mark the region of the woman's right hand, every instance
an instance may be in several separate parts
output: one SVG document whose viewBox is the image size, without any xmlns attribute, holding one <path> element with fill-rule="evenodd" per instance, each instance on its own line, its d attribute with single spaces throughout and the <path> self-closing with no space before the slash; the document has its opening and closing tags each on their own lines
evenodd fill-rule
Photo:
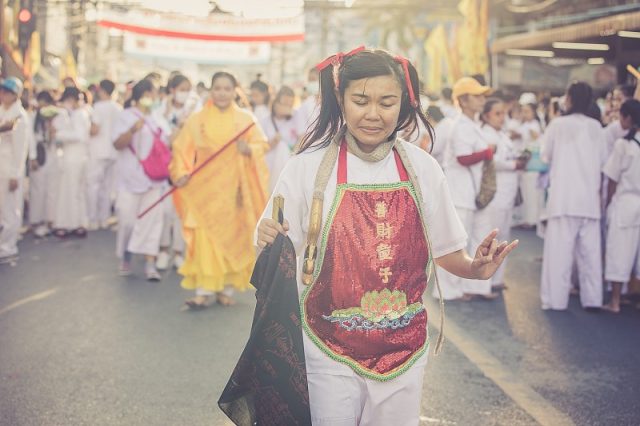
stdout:
<svg viewBox="0 0 640 426">
<path fill-rule="evenodd" d="M 276 237 L 280 234 L 286 235 L 287 231 L 289 231 L 289 224 L 285 219 L 282 225 L 276 221 L 269 218 L 264 218 L 260 223 L 258 227 L 258 231 L 257 242 L 259 248 L 262 249 L 271 244 L 275 241 Z"/>
<path fill-rule="evenodd" d="M 173 183 L 175 187 L 180 188 L 186 186 L 190 178 L 190 176 L 189 175 L 185 175 L 181 177 L 178 180 Z"/>
</svg>

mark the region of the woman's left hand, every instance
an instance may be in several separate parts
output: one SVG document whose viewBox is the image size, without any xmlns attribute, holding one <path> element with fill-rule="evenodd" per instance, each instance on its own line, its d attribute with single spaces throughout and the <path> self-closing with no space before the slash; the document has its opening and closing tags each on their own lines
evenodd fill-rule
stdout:
<svg viewBox="0 0 640 426">
<path fill-rule="evenodd" d="M 508 243 L 507 241 L 499 242 L 496 238 L 498 231 L 497 229 L 488 234 L 477 249 L 471 265 L 471 269 L 476 278 L 485 280 L 492 277 L 510 252 L 519 244 L 518 240 Z"/>
</svg>

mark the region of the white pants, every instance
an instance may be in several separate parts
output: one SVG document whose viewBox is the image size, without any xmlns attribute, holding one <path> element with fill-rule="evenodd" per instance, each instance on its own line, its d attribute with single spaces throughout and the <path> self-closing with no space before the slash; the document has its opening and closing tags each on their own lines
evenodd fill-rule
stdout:
<svg viewBox="0 0 640 426">
<path fill-rule="evenodd" d="M 523 199 L 522 210 L 522 223 L 526 225 L 536 225 L 539 219 L 540 213 L 540 205 L 541 189 L 538 188 L 538 182 L 539 172 L 525 172 L 521 175 L 520 186 Z"/>
<path fill-rule="evenodd" d="M 182 225 L 179 217 L 177 214 L 172 197 L 168 197 L 163 201 L 163 205 L 156 207 L 163 210 L 163 225 L 160 243 L 162 249 L 172 247 L 175 252 L 184 253 L 185 244 L 182 231 Z"/>
<path fill-rule="evenodd" d="M 601 220 L 566 216 L 549 218 L 544 245 L 544 252 L 541 283 L 541 300 L 543 309 L 565 310 L 568 306 L 572 268 L 575 260 L 577 266 L 580 286 L 580 299 L 583 307 L 602 307 L 603 294 L 600 221 Z"/>
<path fill-rule="evenodd" d="M 357 375 L 347 376 L 311 373 L 307 374 L 312 422 L 312 426 L 417 426 L 419 422 L 423 383 L 427 354 L 425 354 L 417 363 L 400 376 L 387 382 L 381 382 L 361 377 Z"/>
<path fill-rule="evenodd" d="M 87 182 L 88 180 L 87 191 L 88 213 L 89 222 L 93 224 L 104 224 L 111 215 L 111 197 L 113 189 L 113 173 L 115 161 L 111 159 L 90 159 L 87 174 Z"/>
<path fill-rule="evenodd" d="M 54 228 L 58 229 L 71 230 L 82 228 L 86 228 L 88 224 L 86 196 L 86 169 L 87 157 L 80 152 L 83 147 L 70 146 L 72 147 L 65 147 L 63 156 L 58 158 L 57 199 L 54 221 Z"/>
<path fill-rule="evenodd" d="M 11 256 L 18 254 L 17 243 L 21 226 L 23 209 L 24 202 L 23 197 L 23 183 L 22 179 L 18 179 L 18 188 L 12 192 L 9 191 L 9 179 L 0 177 L 0 257 Z"/>
<path fill-rule="evenodd" d="M 57 191 L 57 181 L 56 156 L 55 149 L 48 149 L 45 164 L 34 171 L 30 171 L 29 182 L 29 221 L 32 225 L 46 222 L 53 222 L 55 218 Z"/>
<path fill-rule="evenodd" d="M 620 227 L 617 223 L 616 212 L 613 205 L 610 211 L 607 238 L 607 245 L 605 267 L 605 278 L 607 281 L 624 283 L 628 283 L 635 266 L 635 272 L 636 276 L 640 276 L 640 226 L 630 227 Z"/>
<path fill-rule="evenodd" d="M 157 206 L 151 210 L 139 220 L 137 216 L 158 199 L 162 195 L 161 188 L 153 188 L 144 193 L 137 194 L 122 190 L 118 192 L 116 203 L 116 210 L 118 218 L 118 225 L 116 253 L 119 258 L 123 258 L 125 251 L 151 256 L 157 256 L 162 232 L 163 214 L 162 205 Z"/>
<path fill-rule="evenodd" d="M 490 215 L 490 230 L 496 228 L 500 230 L 496 238 L 500 241 L 509 241 L 511 236 L 511 227 L 513 212 L 512 208 L 505 209 L 501 208 L 496 208 L 489 205 L 486 209 Z M 504 282 L 504 276 L 507 260 L 505 260 L 496 272 L 491 280 L 492 285 L 503 284 Z"/>
</svg>

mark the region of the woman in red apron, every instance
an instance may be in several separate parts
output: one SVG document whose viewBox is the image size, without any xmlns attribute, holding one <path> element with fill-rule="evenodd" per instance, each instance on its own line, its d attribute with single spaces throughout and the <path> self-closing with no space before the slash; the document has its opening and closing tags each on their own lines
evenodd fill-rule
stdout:
<svg viewBox="0 0 640 426">
<path fill-rule="evenodd" d="M 286 221 L 283 226 L 269 218 L 270 204 L 258 227 L 257 243 L 260 248 L 273 242 L 278 233 L 288 234 L 300 258 L 298 279 L 312 420 L 314 425 L 418 425 L 422 385 L 428 350 L 427 312 L 422 300 L 429 282 L 435 282 L 434 263 L 463 278 L 488 279 L 493 275 L 508 253 L 518 244 L 495 241 L 496 231 L 489 234 L 472 258 L 465 251 L 467 236 L 455 212 L 442 171 L 434 159 L 418 147 L 396 136 L 415 126 L 419 120 L 433 133 L 420 107 L 417 71 L 406 59 L 392 56 L 383 51 L 360 48 L 345 54 L 336 54 L 319 65 L 321 98 L 319 117 L 303 141 L 297 155 L 291 159 L 281 174 L 273 194 L 284 195 Z"/>
</svg>

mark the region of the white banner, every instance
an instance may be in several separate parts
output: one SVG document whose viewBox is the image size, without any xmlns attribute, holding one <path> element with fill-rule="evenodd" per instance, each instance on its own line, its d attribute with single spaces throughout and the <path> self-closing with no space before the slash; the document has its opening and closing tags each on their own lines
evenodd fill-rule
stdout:
<svg viewBox="0 0 640 426">
<path fill-rule="evenodd" d="M 246 18 L 229 15 L 214 15 L 202 18 L 146 11 L 138 11 L 134 10 L 126 13 L 107 12 L 101 13 L 97 20 L 98 25 L 109 28 L 113 28 L 132 33 L 143 35 L 209 41 L 260 42 L 273 42 L 302 41 L 304 37 L 304 16 L 300 15 L 296 17 L 286 18 Z"/>
<path fill-rule="evenodd" d="M 271 58 L 271 44 L 266 42 L 229 42 L 207 41 L 141 35 L 129 33 L 124 33 L 124 53 L 140 57 L 173 59 L 191 61 L 202 64 L 239 65 L 268 63 Z"/>
</svg>

